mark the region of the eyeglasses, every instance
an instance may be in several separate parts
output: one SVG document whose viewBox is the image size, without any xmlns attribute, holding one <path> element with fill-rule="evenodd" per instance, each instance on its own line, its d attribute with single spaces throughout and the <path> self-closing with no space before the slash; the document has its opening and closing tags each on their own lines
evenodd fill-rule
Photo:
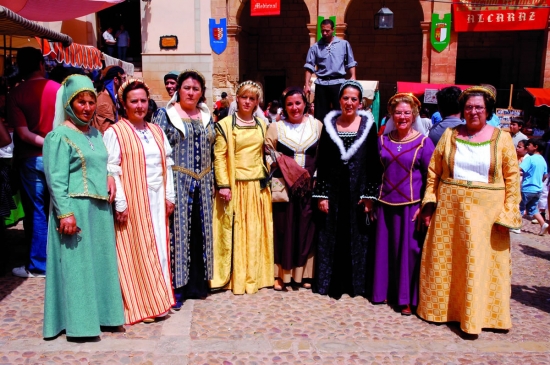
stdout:
<svg viewBox="0 0 550 365">
<path fill-rule="evenodd" d="M 464 107 L 464 110 L 468 112 L 473 112 L 471 111 L 479 112 L 483 112 L 485 109 L 485 107 L 480 106 L 476 106 L 468 105 Z"/>
<path fill-rule="evenodd" d="M 412 112 L 410 111 L 400 112 L 402 111 L 396 111 L 395 110 L 394 115 L 399 116 L 408 116 L 412 115 Z"/>
</svg>

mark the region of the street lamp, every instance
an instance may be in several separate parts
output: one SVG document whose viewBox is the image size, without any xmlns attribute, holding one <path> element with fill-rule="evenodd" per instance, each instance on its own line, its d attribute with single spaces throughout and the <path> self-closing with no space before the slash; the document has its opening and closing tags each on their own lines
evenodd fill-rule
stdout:
<svg viewBox="0 0 550 365">
<path fill-rule="evenodd" d="M 375 14 L 374 19 L 374 29 L 393 29 L 393 13 L 389 8 L 385 7 L 385 3 L 382 8 Z"/>
</svg>

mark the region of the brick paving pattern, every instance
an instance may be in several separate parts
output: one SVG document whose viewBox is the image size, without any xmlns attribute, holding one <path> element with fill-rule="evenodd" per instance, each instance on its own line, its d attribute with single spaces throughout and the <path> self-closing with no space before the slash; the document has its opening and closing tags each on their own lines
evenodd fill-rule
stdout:
<svg viewBox="0 0 550 365">
<path fill-rule="evenodd" d="M 0 279 L 0 364 L 274 364 L 550 364 L 550 235 L 538 236 L 539 227 L 524 220 L 524 232 L 519 235 L 512 234 L 512 304 L 513 328 L 507 333 L 500 331 L 483 331 L 477 338 L 462 334 L 457 324 L 430 324 L 414 316 L 404 317 L 387 305 L 373 305 L 364 298 L 344 296 L 340 301 L 314 294 L 304 289 L 291 289 L 286 292 L 276 292 L 271 289 L 264 289 L 254 295 L 236 296 L 227 291 L 212 294 L 205 300 L 186 301 L 181 311 L 171 313 L 166 319 L 154 323 L 125 326 L 117 332 L 104 332 L 96 342 L 68 342 L 63 334 L 49 342 L 42 339 L 44 279 L 18 279 L 7 272 Z M 2 249 L 10 258 L 6 265 L 15 265 L 24 260 L 25 254 L 22 244 L 22 232 L 19 227 L 7 231 L 7 244 L 2 243 Z"/>
</svg>

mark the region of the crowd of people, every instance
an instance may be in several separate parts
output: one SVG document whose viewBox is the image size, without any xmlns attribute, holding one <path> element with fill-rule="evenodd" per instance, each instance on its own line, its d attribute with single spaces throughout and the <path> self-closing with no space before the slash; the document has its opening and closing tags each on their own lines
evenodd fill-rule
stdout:
<svg viewBox="0 0 550 365">
<path fill-rule="evenodd" d="M 519 141 L 518 156 L 523 148 L 533 155 L 519 163 L 512 134 L 487 124 L 494 114 L 495 98 L 493 90 L 479 85 L 462 91 L 453 86 L 438 92 L 442 121 L 429 129 L 420 117 L 421 103 L 413 94 L 397 93 L 388 100 L 386 129 L 380 134 L 372 112 L 362 109 L 364 89 L 353 77 L 335 86 L 332 75 L 325 76 L 325 102 L 316 99 L 314 116 L 308 102 L 308 87 L 289 87 L 283 91 L 278 108 L 268 108 L 275 117 L 267 119 L 259 109 L 264 93 L 259 83 L 245 80 L 235 88 L 234 113 L 226 95 L 212 113 L 205 103 L 206 82 L 201 72 L 191 69 L 170 72 L 164 79 L 171 102 L 151 113 L 149 88 L 142 79 L 128 78 L 117 67 L 105 71 L 100 93 L 86 75 L 70 75 L 59 85 L 44 78 L 42 54 L 23 49 L 17 54 L 24 80 L 9 96 L 8 114 L 15 129 L 16 151 L 29 213 L 25 226 L 32 238 L 30 263 L 13 273 L 25 277 L 46 277 L 43 337 L 52 338 L 64 331 L 68 337 L 92 337 L 119 325 L 155 321 L 182 306 L 186 299 L 205 299 L 212 291 L 225 289 L 237 294 L 252 294 L 267 286 L 282 291 L 288 286 L 299 286 L 338 299 L 343 295 L 362 296 L 377 304 L 387 304 L 404 315 L 416 314 L 427 322 L 459 322 L 462 332 L 478 335 L 483 328 L 510 329 L 510 232 L 522 226 L 520 208 L 538 220 L 544 234 L 549 227 L 532 207 L 546 171 L 537 155 L 544 147 L 539 140 Z M 350 46 L 344 41 L 332 45 L 347 55 L 342 68 L 355 68 Z M 323 37 L 333 36 L 330 22 Z M 306 80 L 316 69 L 306 66 Z M 312 53 L 326 51 L 322 42 Z M 30 101 L 35 92 L 40 108 Z M 314 54 L 308 55 L 308 64 L 315 64 Z"/>
</svg>

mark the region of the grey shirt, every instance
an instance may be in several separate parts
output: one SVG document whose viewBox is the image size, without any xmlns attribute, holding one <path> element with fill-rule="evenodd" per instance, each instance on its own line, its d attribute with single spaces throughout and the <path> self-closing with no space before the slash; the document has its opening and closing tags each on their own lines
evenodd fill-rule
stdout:
<svg viewBox="0 0 550 365">
<path fill-rule="evenodd" d="M 517 147 L 518 142 L 524 140 L 528 140 L 529 138 L 520 131 L 519 131 L 514 135 L 512 135 L 512 139 L 515 147 Z"/>
<path fill-rule="evenodd" d="M 430 129 L 429 133 L 429 137 L 432 141 L 435 147 L 436 146 L 442 135 L 447 128 L 455 128 L 453 127 L 466 123 L 459 118 L 453 117 L 446 117 L 440 122 L 436 124 Z"/>
<path fill-rule="evenodd" d="M 345 40 L 340 39 L 334 36 L 331 44 L 327 43 L 322 39 L 311 46 L 308 52 L 304 68 L 317 75 L 316 84 L 325 85 L 330 85 L 339 84 L 344 81 L 347 70 L 357 66 L 350 44 Z"/>
</svg>

